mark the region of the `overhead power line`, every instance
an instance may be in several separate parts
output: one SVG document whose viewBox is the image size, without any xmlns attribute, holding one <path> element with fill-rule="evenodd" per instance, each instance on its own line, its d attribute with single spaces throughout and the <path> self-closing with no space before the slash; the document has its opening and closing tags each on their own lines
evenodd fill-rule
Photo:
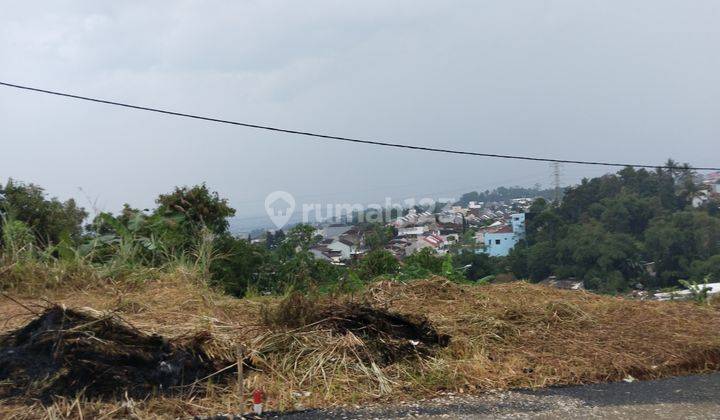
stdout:
<svg viewBox="0 0 720 420">
<path fill-rule="evenodd" d="M 629 166 L 641 168 L 686 169 L 678 166 L 638 164 L 628 163 L 578 160 L 573 160 L 514 155 L 487 153 L 411 145 L 382 141 L 368 140 L 330 135 L 264 125 L 242 122 L 173 111 L 107 100 L 103 99 L 83 96 L 33 87 L 14 84 L 0 81 L 0 85 L 13 88 L 87 101 L 152 112 L 193 119 L 257 129 L 304 136 L 329 140 L 379 146 L 451 154 L 506 159 L 558 163 L 618 167 L 625 167 Z M 688 169 L 719 171 L 720 167 L 692 167 Z"/>
</svg>

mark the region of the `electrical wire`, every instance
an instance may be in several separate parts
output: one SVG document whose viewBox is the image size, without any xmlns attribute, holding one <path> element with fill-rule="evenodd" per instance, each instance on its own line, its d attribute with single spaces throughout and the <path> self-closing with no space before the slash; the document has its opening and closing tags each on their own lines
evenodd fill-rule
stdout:
<svg viewBox="0 0 720 420">
<path fill-rule="evenodd" d="M 618 167 L 634 167 L 641 168 L 681 170 L 685 169 L 715 171 L 720 171 L 720 167 L 690 167 L 663 165 L 655 165 L 599 161 L 559 159 L 539 157 L 476 152 L 442 148 L 411 145 L 373 140 L 368 140 L 317 133 L 257 124 L 235 121 L 149 107 L 66 93 L 33 87 L 14 84 L 0 81 L 0 85 L 13 88 L 80 100 L 128 108 L 199 120 L 245 127 L 250 128 L 323 139 L 369 145 L 451 154 L 504 159 L 586 165 Z"/>
</svg>

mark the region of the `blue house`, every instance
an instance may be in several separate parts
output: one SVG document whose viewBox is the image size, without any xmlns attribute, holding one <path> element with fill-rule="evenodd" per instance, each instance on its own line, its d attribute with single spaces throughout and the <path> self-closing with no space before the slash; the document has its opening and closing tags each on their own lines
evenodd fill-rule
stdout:
<svg viewBox="0 0 720 420">
<path fill-rule="evenodd" d="M 522 239 L 525 237 L 525 213 L 512 214 L 510 223 L 484 235 L 484 252 L 492 256 L 507 256 L 512 248 Z"/>
</svg>

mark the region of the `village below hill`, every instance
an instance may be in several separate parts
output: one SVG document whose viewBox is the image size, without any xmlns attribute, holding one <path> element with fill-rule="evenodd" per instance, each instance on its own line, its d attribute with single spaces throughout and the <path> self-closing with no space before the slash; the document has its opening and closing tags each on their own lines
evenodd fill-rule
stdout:
<svg viewBox="0 0 720 420">
<path fill-rule="evenodd" d="M 527 225 L 547 207 L 555 206 L 562 196 L 563 191 L 543 190 L 537 187 L 533 189 L 516 187 L 512 188 L 501 188 L 507 197 L 490 201 L 475 201 L 468 198 L 479 197 L 477 192 L 467 193 L 459 201 L 437 205 L 432 208 L 418 206 L 407 208 L 384 224 L 387 234 L 381 247 L 400 261 L 422 252 L 438 256 L 457 255 L 468 253 L 493 257 L 498 261 L 510 255 L 515 247 L 526 244 Z M 377 247 L 377 226 L 366 222 L 353 223 L 351 219 L 357 219 L 357 214 L 352 217 L 344 217 L 342 222 L 334 221 L 312 224 L 312 235 L 315 239 L 309 250 L 315 259 L 325 261 L 337 266 L 352 266 Z M 689 201 L 689 208 L 698 209 L 720 201 L 720 171 L 694 177 L 693 181 L 697 187 Z M 659 288 L 650 293 L 641 283 L 635 283 L 628 291 L 630 296 L 644 299 L 652 297 L 661 300 L 691 297 L 693 288 L 677 291 L 673 290 L 661 292 Z M 558 277 L 551 272 L 541 282 L 561 288 L 578 290 L 585 289 L 584 281 L 573 276 Z M 645 275 L 657 277 L 656 264 L 652 261 L 641 261 L 642 269 Z M 269 236 L 278 235 L 283 238 L 284 231 L 269 231 L 251 240 L 255 244 L 263 244 Z M 699 290 L 706 290 L 710 294 L 720 293 L 720 283 L 707 283 Z M 514 196 L 529 192 L 535 193 L 525 197 Z M 494 199 L 498 197 L 497 190 L 493 190 Z"/>
<path fill-rule="evenodd" d="M 396 257 L 402 259 L 426 248 L 439 255 L 444 255 L 450 252 L 468 251 L 496 256 L 507 256 L 510 250 L 525 236 L 525 216 L 535 198 L 518 198 L 503 202 L 486 203 L 472 201 L 466 206 L 448 204 L 438 213 L 414 208 L 407 210 L 406 214 L 387 224 L 392 230 L 393 236 L 384 247 Z M 310 248 L 316 258 L 323 258 L 336 264 L 341 264 L 354 258 L 359 258 L 369 250 L 364 244 L 364 228 L 359 225 L 341 224 L 336 223 L 320 226 L 316 233 L 323 238 L 319 243 Z"/>
</svg>

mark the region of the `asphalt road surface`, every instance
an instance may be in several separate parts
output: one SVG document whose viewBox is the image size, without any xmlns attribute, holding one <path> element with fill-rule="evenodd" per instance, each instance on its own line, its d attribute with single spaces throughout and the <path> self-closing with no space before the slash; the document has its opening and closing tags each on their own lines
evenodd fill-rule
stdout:
<svg viewBox="0 0 720 420">
<path fill-rule="evenodd" d="M 720 419 L 720 373 L 682 377 L 651 381 L 625 382 L 546 389 L 535 391 L 511 391 L 472 396 L 449 394 L 432 400 L 392 406 L 378 406 L 355 409 L 312 410 L 284 414 L 279 418 L 288 419 L 400 419 L 406 418 L 439 419 L 448 418 L 457 419 L 514 418 L 547 419 L 564 418 L 649 419 Z"/>
</svg>

